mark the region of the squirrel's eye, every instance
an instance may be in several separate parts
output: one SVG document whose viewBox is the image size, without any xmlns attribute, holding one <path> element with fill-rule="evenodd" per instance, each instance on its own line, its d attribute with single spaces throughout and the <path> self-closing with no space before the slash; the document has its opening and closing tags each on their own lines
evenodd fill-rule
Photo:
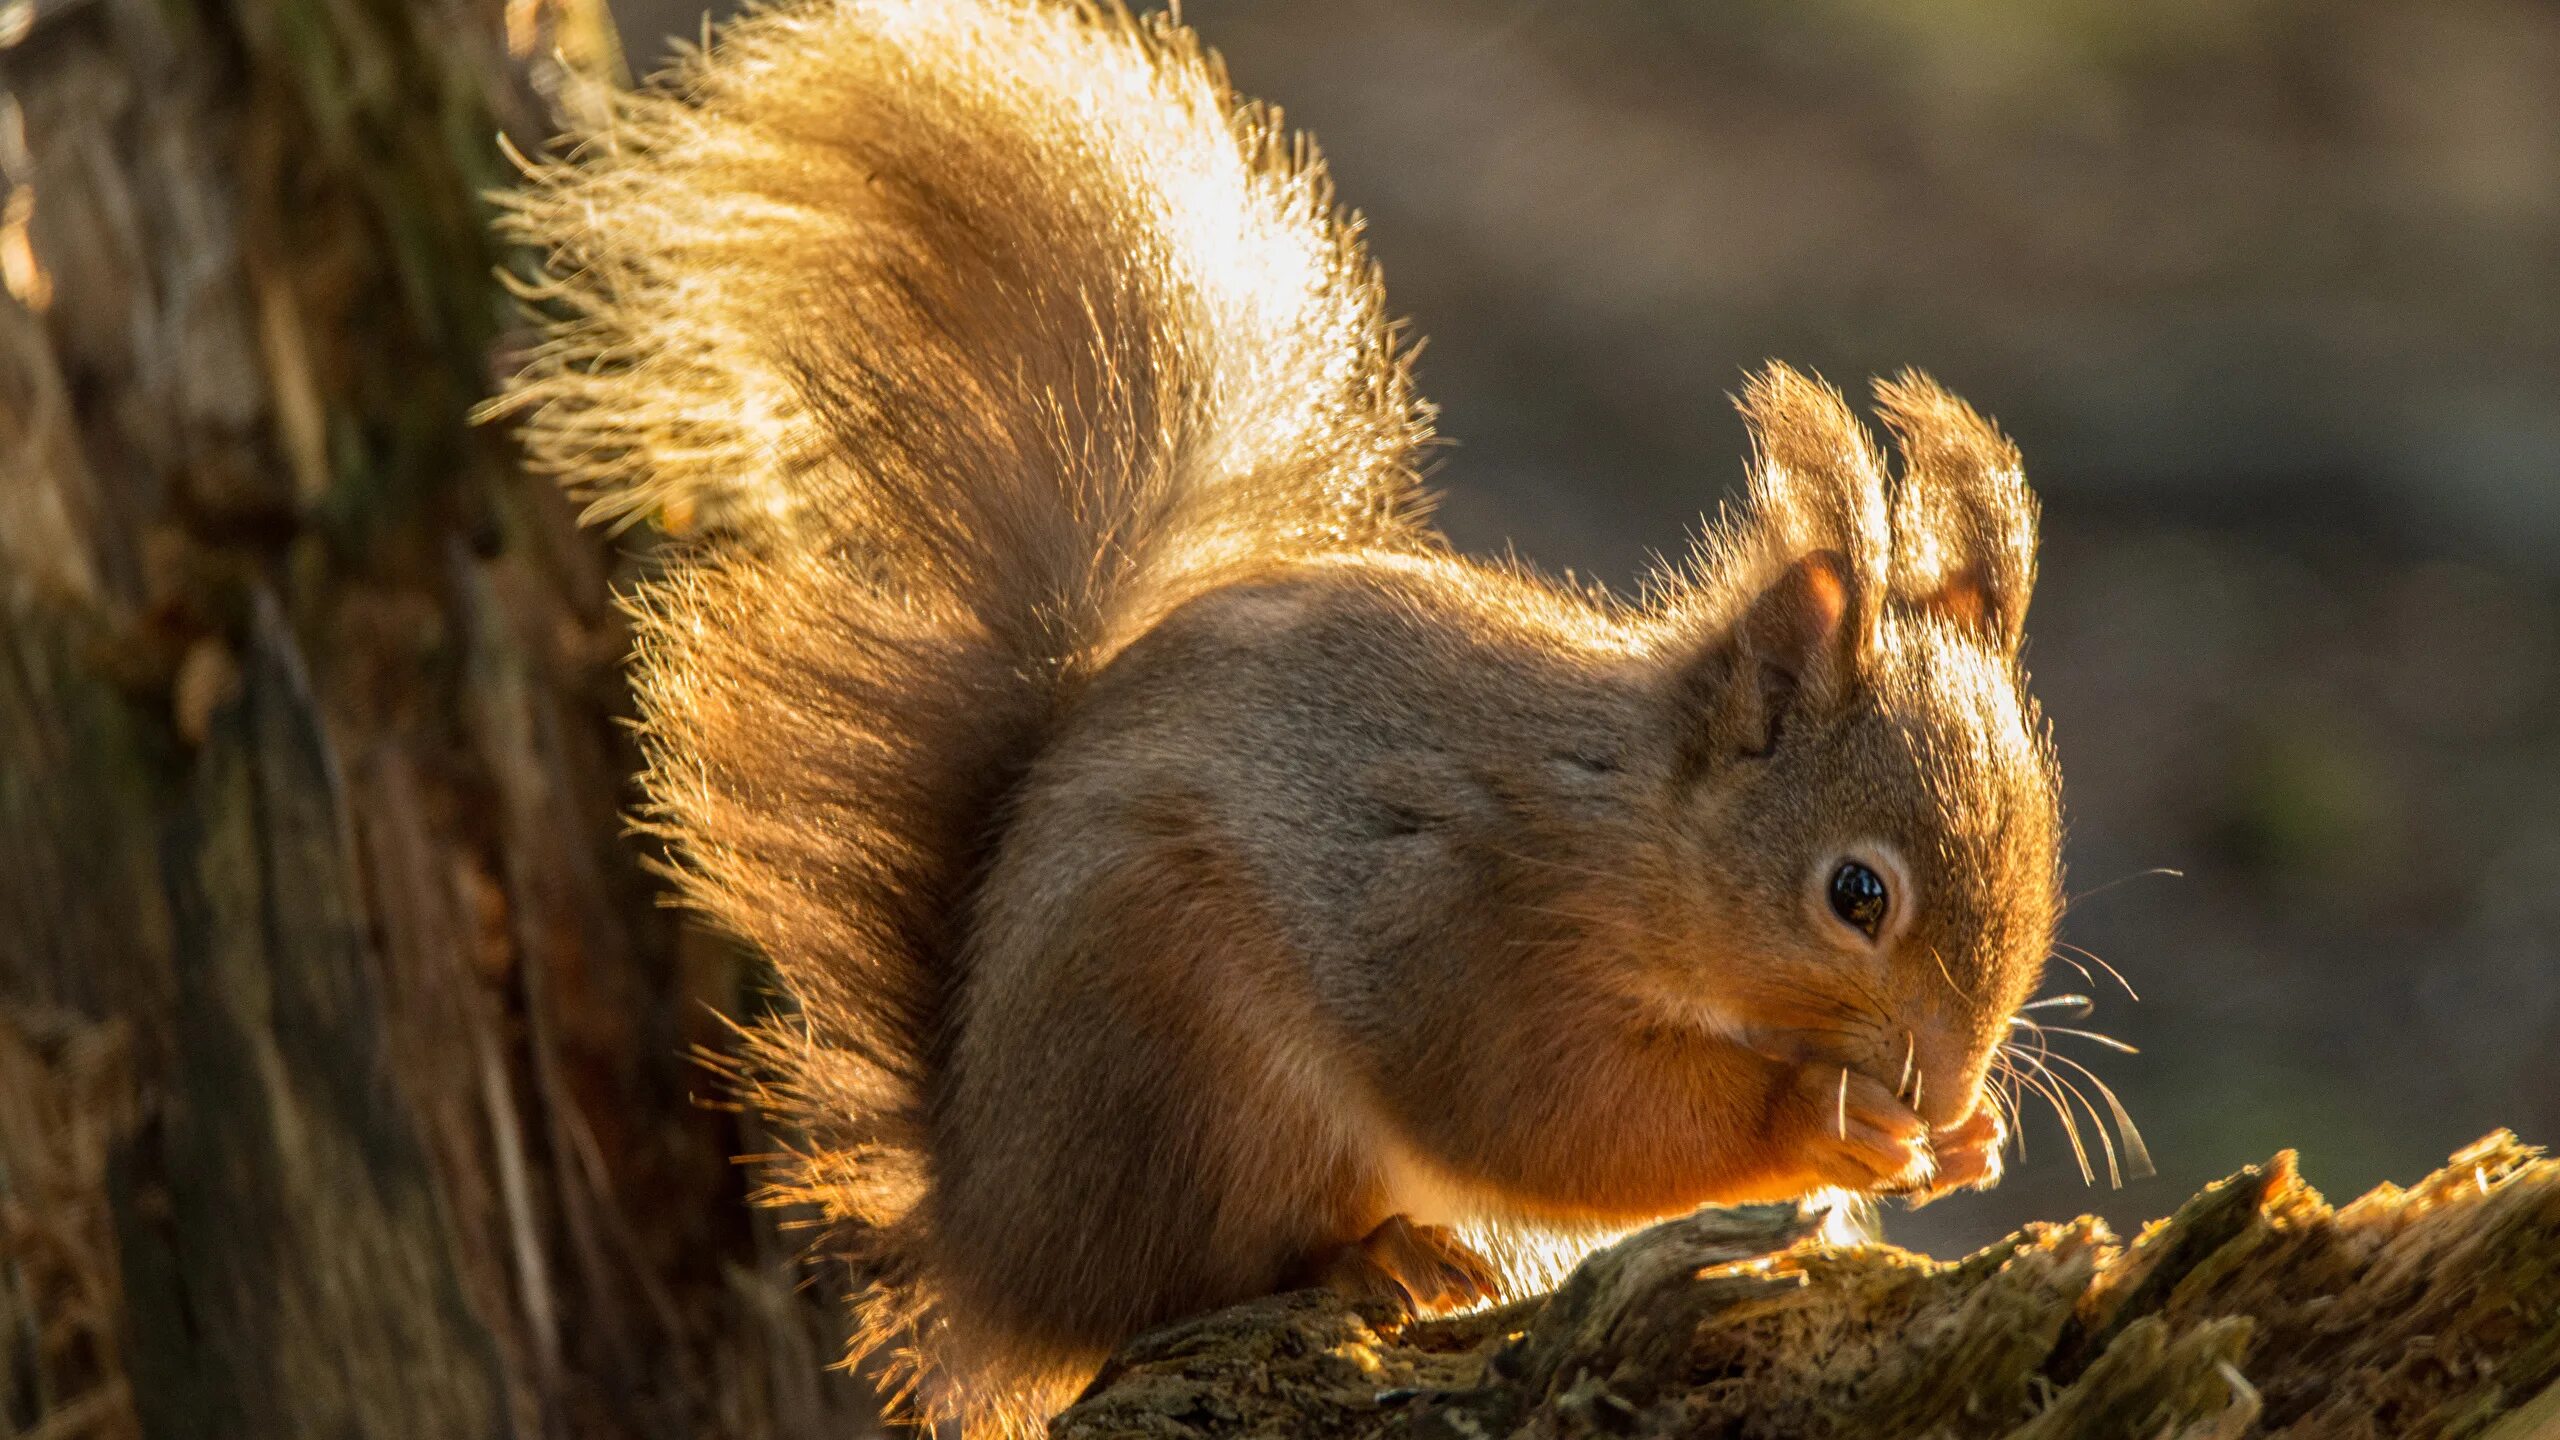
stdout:
<svg viewBox="0 0 2560 1440">
<path fill-rule="evenodd" d="M 1890 908 L 1889 892 L 1883 879 L 1867 865 L 1852 860 L 1842 862 L 1831 875 L 1828 894 L 1830 908 L 1840 920 L 1872 939 L 1878 934 Z"/>
</svg>

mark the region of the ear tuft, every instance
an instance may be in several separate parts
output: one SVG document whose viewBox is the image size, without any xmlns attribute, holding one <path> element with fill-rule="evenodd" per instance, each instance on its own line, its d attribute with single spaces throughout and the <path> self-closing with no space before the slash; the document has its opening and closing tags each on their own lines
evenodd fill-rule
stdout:
<svg viewBox="0 0 2560 1440">
<path fill-rule="evenodd" d="M 1746 518 L 1723 536 L 1729 572 L 1742 576 L 1747 598 L 1762 593 L 1784 568 L 1816 552 L 1832 552 L 1828 567 L 1842 588 L 1852 653 L 1862 653 L 1874 640 L 1877 617 L 1886 594 L 1890 546 L 1884 463 L 1869 432 L 1835 388 L 1788 366 L 1773 363 L 1747 381 L 1737 404 L 1752 431 L 1755 447 Z"/>
<path fill-rule="evenodd" d="M 1773 364 L 1748 379 L 1736 403 L 1753 431 L 1754 450 L 1745 505 L 1728 513 L 1703 537 L 1693 564 L 1666 587 L 1671 627 L 1699 647 L 1683 671 L 1683 700 L 1692 716 L 1693 760 L 1768 753 L 1790 716 L 1806 706 L 1831 703 L 1853 687 L 1877 645 L 1891 557 L 1884 464 L 1872 438 L 1836 389 L 1786 365 Z"/>
<path fill-rule="evenodd" d="M 2005 654 L 2017 651 L 2035 578 L 2038 512 L 2014 445 L 1985 418 L 1923 374 L 1908 371 L 1875 387 L 1879 414 L 1897 442 L 1903 462 L 1894 484 L 1890 592 L 1895 600 L 1973 631 Z"/>
</svg>

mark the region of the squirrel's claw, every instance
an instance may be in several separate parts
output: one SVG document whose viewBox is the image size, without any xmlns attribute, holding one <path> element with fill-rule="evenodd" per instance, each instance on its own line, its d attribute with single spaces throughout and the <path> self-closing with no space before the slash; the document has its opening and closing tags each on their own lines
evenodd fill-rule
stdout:
<svg viewBox="0 0 2560 1440">
<path fill-rule="evenodd" d="M 1384 1301 L 1415 1312 L 1453 1310 L 1501 1298 L 1499 1271 L 1444 1227 L 1417 1223 L 1402 1214 L 1389 1217 L 1356 1243 L 1344 1246 L 1316 1268 L 1319 1285 L 1354 1298 Z"/>
<path fill-rule="evenodd" d="M 1908 1194 L 1909 1205 L 1916 1208 L 1961 1188 L 1987 1189 L 1996 1184 L 2003 1174 L 2003 1155 L 2008 1137 L 2007 1125 L 1995 1107 L 1979 1103 L 1963 1120 L 1931 1132 L 1930 1143 L 1935 1169 L 1922 1186 Z"/>
</svg>

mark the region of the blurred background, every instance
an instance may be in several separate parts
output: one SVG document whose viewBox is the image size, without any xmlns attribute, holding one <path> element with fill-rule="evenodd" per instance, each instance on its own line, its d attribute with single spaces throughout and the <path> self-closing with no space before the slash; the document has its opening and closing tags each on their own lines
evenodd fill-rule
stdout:
<svg viewBox="0 0 2560 1440">
<path fill-rule="evenodd" d="M 618 71 L 645 71 L 703 22 L 689 1 L 0 0 L 0 1190 L 0 1434 L 821 1435 L 859 1423 L 859 1388 L 820 1371 L 837 1319 L 728 1158 L 769 1146 L 688 1057 L 761 994 L 753 961 L 672 923 L 619 820 L 631 767 L 611 588 L 646 548 L 588 536 L 468 409 L 526 334 L 492 285 L 485 191 L 505 180 L 492 133 L 531 149 Z M 1884 1220 L 1889 1237 L 1942 1255 L 2092 1208 L 2128 1232 L 2204 1183 L 2290 1146 L 2333 1199 L 2420 1174 L 2493 1127 L 2560 1140 L 2560 9 L 2546 0 L 1731 0 L 1197 0 L 1185 8 L 1238 80 L 1318 136 L 1426 350 L 1423 389 L 1443 406 L 1442 518 L 1461 545 L 1625 585 L 1738 486 L 1747 440 L 1725 397 L 1766 357 L 1843 383 L 1919 365 L 2002 421 L 2047 503 L 2029 657 L 2067 775 L 2072 946 L 2104 959 L 2051 977 L 2139 1055 L 2057 1040 L 2122 1095 L 2159 1172 L 2110 1189 L 2093 1118 L 2081 1116 L 2095 1187 L 2040 1104 L 2004 1186 Z"/>
<path fill-rule="evenodd" d="M 2143 1053 L 2054 1041 L 2114 1085 L 2148 1142 L 2159 1176 L 2121 1189 L 2087 1191 L 2052 1114 L 2031 1103 L 2024 1159 L 2000 1190 L 1885 1219 L 1899 1241 L 1951 1254 L 2030 1220 L 2094 1208 L 2124 1227 L 2168 1210 L 2198 1185 L 2290 1145 L 2334 1199 L 2421 1174 L 2493 1126 L 2560 1141 L 2560 180 L 2560 9 L 2542 0 L 1988 0 L 1687 4 L 1522 0 L 1203 0 L 1186 13 L 1227 55 L 1240 83 L 1316 133 L 1386 268 L 1391 300 L 1428 338 L 1420 379 L 1444 408 L 1443 517 L 1458 542 L 1625 584 L 1738 485 L 1746 439 L 1726 399 L 1745 367 L 1780 357 L 1848 386 L 1918 365 L 1993 415 L 2019 440 L 2047 512 L 2028 659 L 2061 754 L 2070 822 L 2067 940 L 2123 971 L 2138 1004 L 2101 967 L 2056 963 L 2052 987 L 2096 1000 L 2085 1022 Z"/>
</svg>

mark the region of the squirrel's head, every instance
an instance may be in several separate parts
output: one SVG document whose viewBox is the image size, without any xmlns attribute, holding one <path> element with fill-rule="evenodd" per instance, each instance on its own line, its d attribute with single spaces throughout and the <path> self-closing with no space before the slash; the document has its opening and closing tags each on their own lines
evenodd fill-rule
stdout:
<svg viewBox="0 0 2560 1440">
<path fill-rule="evenodd" d="M 2060 810 L 2056 767 L 2018 655 L 2035 566 L 2036 513 L 2013 448 L 1986 420 L 1916 375 L 1878 386 L 1879 408 L 1902 453 L 1891 478 L 1865 429 L 1831 388 L 1781 367 L 1753 380 L 1742 402 L 1759 441 L 1749 508 L 1720 527 L 1689 590 L 1670 705 L 1678 747 L 1675 862 L 1689 952 L 1710 966 L 1721 1019 L 1766 1048 L 1856 1067 L 1894 1083 L 1931 1124 L 1950 1124 L 1972 1108 L 1994 1051 L 2039 979 L 2058 919 Z"/>
</svg>

